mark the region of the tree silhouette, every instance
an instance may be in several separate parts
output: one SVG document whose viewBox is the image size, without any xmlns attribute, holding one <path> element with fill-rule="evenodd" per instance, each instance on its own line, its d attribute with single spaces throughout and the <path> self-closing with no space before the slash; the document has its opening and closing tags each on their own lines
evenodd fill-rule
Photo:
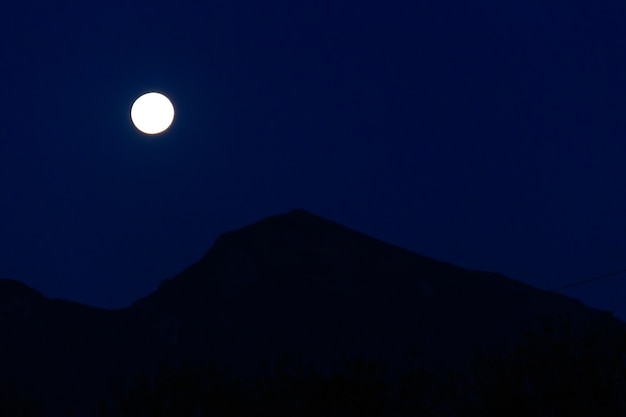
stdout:
<svg viewBox="0 0 626 417">
<path fill-rule="evenodd" d="M 38 417 L 42 415 L 42 407 L 43 403 L 39 400 L 35 398 L 31 390 L 12 379 L 8 379 L 0 383 L 0 417 Z"/>
<path fill-rule="evenodd" d="M 236 415 L 238 396 L 236 384 L 211 364 L 185 364 L 177 368 L 166 362 L 162 362 L 156 375 L 139 374 L 129 377 L 120 376 L 111 384 L 112 401 L 100 401 L 95 411 L 100 417 L 168 417 L 174 415 L 178 417 L 190 417 L 214 415 L 227 416 Z"/>
<path fill-rule="evenodd" d="M 575 327 L 569 315 L 552 318 L 546 317 L 541 328 L 534 332 L 526 331 L 513 349 L 494 350 L 481 354 L 475 361 L 470 377 L 463 381 L 461 390 L 464 394 L 456 397 L 456 404 L 459 415 L 488 417 L 493 416 L 608 416 L 626 415 L 626 368 L 624 362 L 626 351 L 626 333 L 621 329 L 605 321 L 599 321 Z"/>
<path fill-rule="evenodd" d="M 543 417 L 566 416 L 570 417 L 585 416 L 612 417 L 626 414 L 626 331 L 607 321 L 590 322 L 585 326 L 577 325 L 567 316 L 546 319 L 539 328 L 525 331 L 512 347 L 486 351 L 476 357 L 470 372 L 465 373 L 449 370 L 444 379 L 423 368 L 395 370 L 391 372 L 384 364 L 364 359 L 346 361 L 332 372 L 319 370 L 294 360 L 285 360 L 263 374 L 237 378 L 211 364 L 196 364 L 176 367 L 164 363 L 155 376 L 138 375 L 117 384 L 113 403 L 101 404 L 99 416 L 104 417 L 233 417 L 237 416 L 252 417 L 426 417 L 455 415 L 459 417 L 534 416 Z"/>
</svg>

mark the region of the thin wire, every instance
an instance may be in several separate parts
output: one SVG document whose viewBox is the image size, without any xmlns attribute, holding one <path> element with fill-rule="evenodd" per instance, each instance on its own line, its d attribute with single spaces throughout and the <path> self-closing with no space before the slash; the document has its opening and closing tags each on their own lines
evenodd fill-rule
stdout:
<svg viewBox="0 0 626 417">
<path fill-rule="evenodd" d="M 554 291 L 558 291 L 576 286 L 588 283 L 594 281 L 602 279 L 619 274 L 624 273 L 626 273 L 626 269 L 622 269 L 622 270 L 612 272 L 588 279 L 583 280 L 574 282 L 551 290 Z"/>
</svg>

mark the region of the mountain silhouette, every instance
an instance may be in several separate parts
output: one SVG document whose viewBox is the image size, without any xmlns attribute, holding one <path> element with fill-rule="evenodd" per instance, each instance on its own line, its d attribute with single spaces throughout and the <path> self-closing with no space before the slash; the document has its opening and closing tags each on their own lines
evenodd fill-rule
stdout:
<svg viewBox="0 0 626 417">
<path fill-rule="evenodd" d="M 400 369 L 416 362 L 434 369 L 466 366 L 474 353 L 489 346 L 500 346 L 516 339 L 524 328 L 538 324 L 544 316 L 566 314 L 577 323 L 599 320 L 619 326 L 624 324 L 609 313 L 593 309 L 563 295 L 544 291 L 495 273 L 468 270 L 396 247 L 299 208 L 220 235 L 204 257 L 177 275 L 162 282 L 157 290 L 124 309 L 104 310 L 69 301 L 49 298 L 14 280 L 0 280 L 0 330 L 3 342 L 0 348 L 0 366 L 6 377 L 31 388 L 54 414 L 70 406 L 80 411 L 92 407 L 115 375 L 154 371 L 161 361 L 177 363 L 214 361 L 238 374 L 262 372 L 287 357 L 330 370 L 344 359 L 370 358 Z"/>
<path fill-rule="evenodd" d="M 20 282 L 10 279 L 0 279 L 0 321 L 6 321 L 21 317 L 26 317 L 36 313 L 43 302 L 45 298 L 42 294 Z"/>
</svg>

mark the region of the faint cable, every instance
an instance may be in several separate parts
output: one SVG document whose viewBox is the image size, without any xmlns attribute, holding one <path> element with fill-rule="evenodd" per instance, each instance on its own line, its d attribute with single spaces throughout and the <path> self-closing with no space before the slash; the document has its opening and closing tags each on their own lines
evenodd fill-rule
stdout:
<svg viewBox="0 0 626 417">
<path fill-rule="evenodd" d="M 616 271 L 598 276 L 592 278 L 574 282 L 551 290 L 554 291 L 558 291 L 572 287 L 580 285 L 594 281 L 606 278 L 615 275 L 617 275 L 622 273 L 626 273 L 626 269 L 621 269 L 623 270 Z"/>
</svg>

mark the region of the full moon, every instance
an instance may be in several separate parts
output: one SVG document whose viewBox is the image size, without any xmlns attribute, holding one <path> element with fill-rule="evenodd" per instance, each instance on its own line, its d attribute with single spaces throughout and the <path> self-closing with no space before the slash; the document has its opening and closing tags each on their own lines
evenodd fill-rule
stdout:
<svg viewBox="0 0 626 417">
<path fill-rule="evenodd" d="M 131 108 L 131 119 L 136 128 L 140 131 L 146 134 L 152 135 L 161 133 L 170 127 L 174 118 L 174 108 L 170 100 L 163 94 L 155 92 L 149 92 L 136 99 Z"/>
</svg>

